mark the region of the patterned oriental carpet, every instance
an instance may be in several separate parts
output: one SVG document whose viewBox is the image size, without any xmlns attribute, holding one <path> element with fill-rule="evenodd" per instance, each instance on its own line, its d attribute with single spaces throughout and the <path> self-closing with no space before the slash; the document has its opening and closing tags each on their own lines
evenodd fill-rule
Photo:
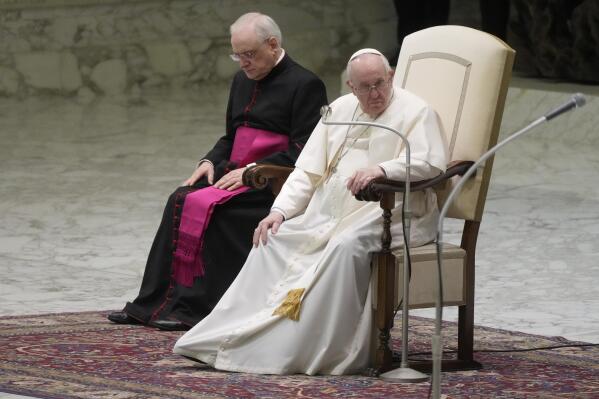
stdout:
<svg viewBox="0 0 599 399">
<path fill-rule="evenodd" d="M 365 376 L 270 376 L 216 371 L 173 354 L 170 349 L 181 332 L 164 332 L 141 326 L 123 326 L 110 323 L 105 318 L 106 312 L 86 312 L 0 318 L 0 392 L 47 398 L 118 398 L 251 398 L 427 398 L 430 383 L 410 384 L 396 384 Z M 443 373 L 441 390 L 444 398 L 599 398 L 599 346 L 586 346 L 522 352 L 477 352 L 475 356 L 485 367 L 479 371 Z M 479 327 L 474 338 L 478 350 L 517 349 L 573 344 L 559 337 L 545 337 Z M 413 316 L 410 320 L 410 352 L 429 351 L 433 321 Z M 444 350 L 455 347 L 455 323 L 446 323 L 444 327 Z M 400 333 L 396 328 L 393 333 L 395 350 L 400 350 Z"/>
</svg>

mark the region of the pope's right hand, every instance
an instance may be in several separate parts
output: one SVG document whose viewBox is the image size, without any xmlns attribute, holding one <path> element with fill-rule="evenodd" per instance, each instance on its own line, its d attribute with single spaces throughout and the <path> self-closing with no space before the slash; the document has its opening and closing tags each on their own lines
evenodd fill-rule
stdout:
<svg viewBox="0 0 599 399">
<path fill-rule="evenodd" d="M 266 245 L 267 241 L 267 233 L 270 228 L 273 235 L 277 233 L 280 226 L 283 222 L 284 218 L 282 214 L 278 212 L 271 212 L 267 217 L 260 221 L 257 227 L 254 231 L 253 238 L 253 244 L 256 248 L 261 240 L 263 245 Z"/>
</svg>

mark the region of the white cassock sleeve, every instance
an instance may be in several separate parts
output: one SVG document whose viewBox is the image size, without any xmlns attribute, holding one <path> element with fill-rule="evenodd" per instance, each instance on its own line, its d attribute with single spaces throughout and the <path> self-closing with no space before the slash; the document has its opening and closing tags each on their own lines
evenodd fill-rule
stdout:
<svg viewBox="0 0 599 399">
<path fill-rule="evenodd" d="M 447 155 L 444 141 L 444 137 L 441 133 L 437 115 L 429 106 L 420 111 L 418 116 L 407 133 L 408 141 L 410 145 L 411 154 L 410 158 L 411 180 L 414 181 L 423 180 L 432 178 L 445 171 Z M 387 178 L 394 180 L 405 180 L 406 174 L 406 157 L 404 149 L 397 158 L 380 163 L 379 166 L 385 171 Z"/>
<path fill-rule="evenodd" d="M 288 177 L 280 192 L 275 200 L 271 209 L 278 212 L 282 213 L 286 220 L 303 213 L 306 208 L 315 190 L 317 185 L 325 171 L 327 166 L 327 130 L 327 126 L 319 122 L 312 133 L 300 155 L 296 163 L 296 168 Z"/>
<path fill-rule="evenodd" d="M 273 210 L 282 213 L 286 220 L 303 213 L 309 202 L 313 194 L 317 184 L 320 179 L 320 176 L 306 172 L 296 167 L 293 172 L 288 177 L 279 194 L 275 200 L 272 207 Z"/>
</svg>

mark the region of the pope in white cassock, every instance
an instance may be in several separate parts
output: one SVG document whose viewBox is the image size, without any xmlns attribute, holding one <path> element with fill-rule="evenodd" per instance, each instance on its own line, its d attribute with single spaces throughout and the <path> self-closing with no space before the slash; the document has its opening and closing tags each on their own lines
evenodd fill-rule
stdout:
<svg viewBox="0 0 599 399">
<path fill-rule="evenodd" d="M 222 370 L 272 374 L 345 374 L 358 372 L 368 367 L 371 354 L 372 317 L 370 281 L 372 253 L 381 249 L 382 217 L 378 202 L 359 202 L 353 196 L 374 178 L 383 177 L 400 180 L 405 179 L 405 150 L 399 137 L 385 129 L 362 126 L 333 126 L 320 123 L 313 132 L 268 216 L 261 221 L 254 235 L 254 247 L 240 273 L 212 312 L 176 342 L 173 352 L 203 362 Z M 375 49 L 363 49 L 353 54 L 348 63 L 348 83 L 353 93 L 341 97 L 332 103 L 331 121 L 369 121 L 391 126 L 407 136 L 411 150 L 411 181 L 431 178 L 443 172 L 447 162 L 446 147 L 435 113 L 423 100 L 404 90 L 393 87 L 393 72 L 384 56 Z M 438 212 L 434 191 L 411 193 L 412 222 L 411 243 L 415 246 L 429 242 L 435 237 Z M 394 246 L 402 245 L 401 202 L 397 201 L 392 228 Z"/>
</svg>

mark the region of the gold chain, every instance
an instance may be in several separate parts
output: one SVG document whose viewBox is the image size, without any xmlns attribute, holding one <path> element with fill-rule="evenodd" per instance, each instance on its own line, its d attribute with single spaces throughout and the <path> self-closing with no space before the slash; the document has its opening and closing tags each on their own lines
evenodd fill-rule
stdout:
<svg viewBox="0 0 599 399">
<path fill-rule="evenodd" d="M 345 137 L 343 143 L 341 147 L 341 154 L 337 158 L 334 165 L 331 168 L 332 173 L 336 173 L 337 167 L 340 161 L 349 151 L 357 141 L 357 140 L 361 138 L 368 129 L 367 125 L 363 131 L 357 136 L 353 140 L 350 145 L 346 149 L 346 145 L 349 137 L 349 133 L 351 129 L 355 125 L 348 125 Z M 353 122 L 356 115 L 356 112 L 360 104 L 357 104 L 354 110 L 351 121 Z"/>
</svg>

